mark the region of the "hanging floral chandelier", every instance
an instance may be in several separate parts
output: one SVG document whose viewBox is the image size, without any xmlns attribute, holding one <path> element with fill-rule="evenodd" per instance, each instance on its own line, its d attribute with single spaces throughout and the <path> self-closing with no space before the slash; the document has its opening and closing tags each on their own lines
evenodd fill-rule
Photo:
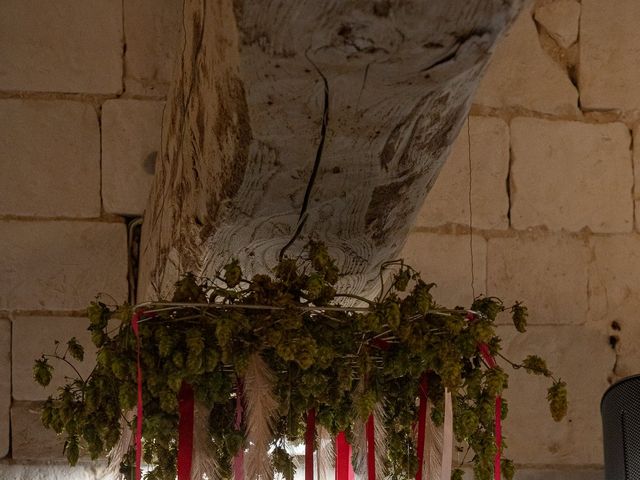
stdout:
<svg viewBox="0 0 640 480">
<path fill-rule="evenodd" d="M 461 479 L 464 463 L 469 459 L 478 480 L 512 478 L 514 465 L 503 456 L 501 424 L 508 411 L 502 394 L 509 378 L 495 360 L 500 354 L 500 340 L 493 325 L 499 313 L 507 310 L 498 298 L 478 297 L 469 309 L 440 307 L 432 298 L 432 284 L 425 283 L 417 272 L 399 260 L 383 266 L 393 274 L 375 301 L 335 292 L 340 274 L 323 243 L 310 242 L 303 258 L 282 258 L 271 275 L 244 279 L 238 261 L 231 261 L 215 279 L 199 279 L 189 274 L 178 282 L 172 301 L 114 308 L 95 301 L 88 310 L 92 340 L 97 348 L 95 368 L 87 378 L 78 375 L 45 402 L 41 415 L 44 426 L 66 435 L 65 454 L 72 465 L 84 450 L 93 460 L 108 454 L 112 471 L 129 480 L 140 480 L 143 464 L 147 464 L 146 480 L 271 479 L 275 473 L 292 480 L 296 469 L 289 447 L 301 443 L 305 446 L 305 479 L 326 478 L 330 469 L 335 469 L 336 480 L 349 480 L 356 473 L 368 479 Z M 560 420 L 567 410 L 565 382 L 554 379 L 541 358 L 532 355 L 510 366 L 553 379 L 547 394 L 553 419 Z M 51 357 L 70 364 L 84 359 L 84 348 L 73 338 L 64 350 L 41 356 L 33 367 L 36 381 L 45 386 L 52 380 Z M 518 303 L 508 309 L 518 331 L 525 332 L 527 309 Z M 345 308 L 338 304 L 347 298 L 362 303 L 360 307 Z M 454 469 L 453 457 L 463 460 Z M 111 331 L 114 317 L 121 323 Z"/>
</svg>

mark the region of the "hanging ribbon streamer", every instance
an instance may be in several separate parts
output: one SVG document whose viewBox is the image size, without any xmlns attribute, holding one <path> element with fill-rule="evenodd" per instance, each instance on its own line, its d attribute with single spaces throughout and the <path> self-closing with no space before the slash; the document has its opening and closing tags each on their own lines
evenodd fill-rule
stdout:
<svg viewBox="0 0 640 480">
<path fill-rule="evenodd" d="M 418 431 L 417 446 L 418 464 L 418 468 L 415 479 L 418 480 L 422 480 L 423 476 L 424 462 L 426 431 L 428 381 L 426 371 L 421 377 L 419 391 L 419 406 Z"/>
<path fill-rule="evenodd" d="M 315 409 L 311 408 L 307 413 L 305 439 L 305 480 L 313 480 L 314 476 L 314 454 L 315 444 L 316 422 L 316 416 Z"/>
<path fill-rule="evenodd" d="M 236 394 L 235 430 L 241 430 L 243 414 L 243 404 L 242 406 L 243 388 L 242 383 L 240 379 L 238 379 Z M 244 480 L 244 446 L 241 446 L 233 461 L 233 466 L 234 480 Z"/>
<path fill-rule="evenodd" d="M 444 404 L 445 406 L 443 432 L 441 472 L 441 480 L 447 480 L 451 478 L 453 454 L 453 417 L 452 396 L 450 391 L 445 388 Z"/>
<path fill-rule="evenodd" d="M 346 436 L 344 432 L 340 432 L 336 438 L 336 461 L 335 480 L 354 480 L 355 476 L 351 461 L 351 447 L 347 441 Z"/>
<path fill-rule="evenodd" d="M 500 480 L 501 476 L 501 447 L 502 443 L 501 424 L 501 396 L 497 396 L 495 403 L 495 430 L 496 446 L 497 450 L 494 462 L 494 480 Z M 490 353 L 488 345 L 483 343 L 478 346 L 480 353 L 484 360 L 490 368 L 495 368 L 497 364 L 494 357 Z"/>
<path fill-rule="evenodd" d="M 177 462 L 177 470 L 178 480 L 191 480 L 191 475 L 193 452 L 194 411 L 194 393 L 191 385 L 183 381 L 178 395 L 179 405 L 179 432 Z"/>
<path fill-rule="evenodd" d="M 501 456 L 502 436 L 501 429 L 502 405 L 501 396 L 497 396 L 495 402 L 495 418 L 494 422 L 495 426 L 496 455 L 494 461 L 494 480 L 501 480 Z M 482 343 L 478 345 L 478 351 L 487 365 L 491 368 L 497 367 L 497 364 L 486 343 Z M 475 320 L 475 316 L 471 311 L 467 315 L 467 320 L 471 322 Z"/>
<path fill-rule="evenodd" d="M 369 417 L 366 424 L 367 459 L 367 464 L 368 480 L 375 480 L 377 474 L 376 470 L 375 435 L 375 417 L 372 413 Z M 373 339 L 372 345 L 384 351 L 388 350 L 391 346 L 389 342 L 381 339 Z"/>
<path fill-rule="evenodd" d="M 141 361 L 141 348 L 139 330 L 139 320 L 143 312 L 137 311 L 132 316 L 131 322 L 133 331 L 136 338 L 137 362 L 137 415 L 136 422 L 135 445 L 135 480 L 141 480 L 142 437 L 143 413 L 143 409 L 142 390 L 143 392 Z"/>
<path fill-rule="evenodd" d="M 367 453 L 367 466 L 368 480 L 376 480 L 376 473 L 375 450 L 375 424 L 374 415 L 370 414 L 366 424 L 366 431 Z"/>
</svg>

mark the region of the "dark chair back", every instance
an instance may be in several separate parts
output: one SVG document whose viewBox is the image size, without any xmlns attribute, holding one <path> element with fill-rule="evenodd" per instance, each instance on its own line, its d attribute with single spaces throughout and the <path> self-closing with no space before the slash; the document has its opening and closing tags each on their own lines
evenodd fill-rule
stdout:
<svg viewBox="0 0 640 480">
<path fill-rule="evenodd" d="M 604 458 L 605 468 L 605 480 L 640 480 L 640 374 L 625 378 L 613 385 L 604 393 L 601 403 L 601 412 L 603 424 Z"/>
</svg>

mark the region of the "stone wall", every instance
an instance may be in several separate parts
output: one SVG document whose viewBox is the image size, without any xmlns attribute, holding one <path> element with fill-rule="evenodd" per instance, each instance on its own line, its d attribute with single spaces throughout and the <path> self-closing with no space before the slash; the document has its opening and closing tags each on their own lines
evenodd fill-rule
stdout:
<svg viewBox="0 0 640 480">
<path fill-rule="evenodd" d="M 634 140 L 638 131 L 640 33 L 633 26 L 640 17 L 640 4 L 632 0 L 609 2 L 605 0 L 543 0 L 522 15 L 498 49 L 477 94 L 470 118 L 424 207 L 405 249 L 406 257 L 421 268 L 423 275 L 439 283 L 439 298 L 448 303 L 468 303 L 475 293 L 499 296 L 507 301 L 524 300 L 530 308 L 530 328 L 523 336 L 507 325 L 501 328 L 508 356 L 517 359 L 539 351 L 568 385 L 570 408 L 567 420 L 555 425 L 548 415 L 543 383 L 519 372 L 512 374 L 509 388 L 510 416 L 505 425 L 509 456 L 526 469 L 518 478 L 602 478 L 602 443 L 599 401 L 611 381 L 640 371 L 639 329 L 636 312 L 640 306 L 639 272 L 640 238 L 638 234 L 636 170 L 638 155 Z"/>
<path fill-rule="evenodd" d="M 37 387 L 32 381 L 31 368 L 34 358 L 53 349 L 55 339 L 65 340 L 74 335 L 90 346 L 83 310 L 99 291 L 120 303 L 128 298 L 127 222 L 142 214 L 152 179 L 154 155 L 159 148 L 162 112 L 177 40 L 181 2 L 174 0 L 64 0 L 53 2 L 37 0 L 4 0 L 0 9 L 0 161 L 0 344 L 0 458 L 0 479 L 103 479 L 102 467 L 89 465 L 74 469 L 64 466 L 61 441 L 39 425 L 38 403 L 54 390 Z M 67 372 L 61 369 L 52 383 L 60 383 Z"/>
<path fill-rule="evenodd" d="M 446 304 L 468 303 L 475 292 L 527 301 L 531 311 L 529 332 L 516 336 L 508 325 L 501 328 L 508 354 L 516 360 L 530 352 L 542 352 L 570 388 L 569 419 L 554 425 L 545 409 L 545 384 L 516 372 L 511 376 L 510 417 L 505 427 L 510 456 L 522 467 L 517 479 L 602 479 L 599 399 L 612 380 L 638 371 L 640 325 L 635 319 L 640 300 L 636 271 L 640 271 L 640 220 L 637 210 L 634 139 L 639 132 L 640 86 L 640 4 L 635 0 L 566 0 L 542 1 L 522 15 L 498 50 L 476 97 L 472 114 L 423 209 L 405 248 L 405 257 L 439 285 L 435 296 Z M 127 221 L 142 214 L 160 138 L 160 124 L 178 28 L 179 0 L 60 0 L 56 2 L 4 0 L 0 19 L 0 166 L 0 345 L 0 458 L 0 479 L 103 478 L 99 467 L 88 465 L 73 470 L 41 463 L 61 460 L 61 442 L 38 426 L 37 406 L 49 393 L 33 384 L 30 371 L 32 359 L 52 348 L 54 338 L 86 337 L 82 308 L 99 291 L 121 301 L 127 298 Z"/>
</svg>

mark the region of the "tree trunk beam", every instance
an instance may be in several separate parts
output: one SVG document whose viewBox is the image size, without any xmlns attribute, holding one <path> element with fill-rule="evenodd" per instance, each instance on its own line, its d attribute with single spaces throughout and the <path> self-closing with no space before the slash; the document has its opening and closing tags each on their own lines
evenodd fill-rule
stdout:
<svg viewBox="0 0 640 480">
<path fill-rule="evenodd" d="M 469 112 L 470 102 L 495 44 L 527 0 L 323 0 L 184 0 L 184 42 L 164 118 L 162 149 L 144 221 L 139 301 L 167 295 L 179 274 L 189 271 L 210 277 L 232 257 L 238 257 L 249 274 L 267 271 L 300 226 L 302 231 L 286 252 L 296 256 L 310 236 L 325 241 L 347 275 L 342 281 L 341 290 L 368 295 L 376 290 L 379 265 L 398 255 L 420 208 Z M 306 214 L 300 219 L 301 208 L 306 202 Z"/>
</svg>

